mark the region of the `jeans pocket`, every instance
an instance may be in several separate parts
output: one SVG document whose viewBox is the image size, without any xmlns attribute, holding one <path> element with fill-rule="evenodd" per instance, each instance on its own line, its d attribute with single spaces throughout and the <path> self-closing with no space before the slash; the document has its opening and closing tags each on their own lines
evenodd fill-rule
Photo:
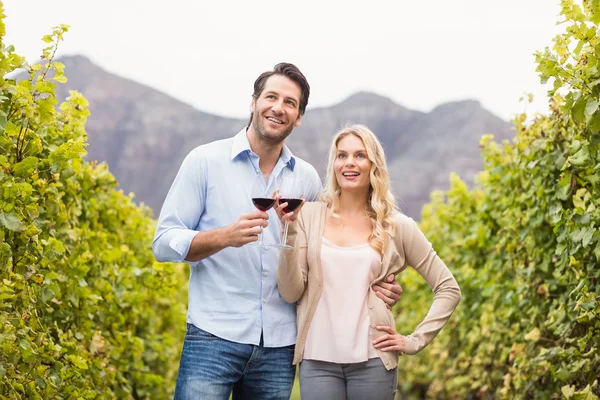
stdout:
<svg viewBox="0 0 600 400">
<path fill-rule="evenodd" d="M 216 336 L 199 328 L 192 324 L 187 323 L 187 329 L 185 337 L 185 340 L 217 340 L 220 339 Z"/>
</svg>

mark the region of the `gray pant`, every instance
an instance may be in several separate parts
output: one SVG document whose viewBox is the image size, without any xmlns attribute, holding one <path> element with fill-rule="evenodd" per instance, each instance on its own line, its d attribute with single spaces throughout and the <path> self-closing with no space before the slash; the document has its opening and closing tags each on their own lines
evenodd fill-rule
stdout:
<svg viewBox="0 0 600 400">
<path fill-rule="evenodd" d="M 361 363 L 341 364 L 312 360 L 303 360 L 300 365 L 299 375 L 300 379 L 301 400 L 393 400 L 397 387 L 397 369 L 387 370 L 379 357 Z"/>
</svg>

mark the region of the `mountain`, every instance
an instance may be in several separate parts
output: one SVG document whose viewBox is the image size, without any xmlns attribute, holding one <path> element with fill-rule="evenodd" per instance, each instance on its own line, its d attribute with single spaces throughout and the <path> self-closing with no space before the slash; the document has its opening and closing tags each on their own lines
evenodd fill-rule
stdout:
<svg viewBox="0 0 600 400">
<path fill-rule="evenodd" d="M 422 205 L 428 201 L 430 191 L 438 189 L 447 189 L 449 172 L 456 172 L 470 184 L 482 165 L 478 146 L 481 135 L 493 134 L 497 140 L 511 139 L 514 135 L 511 125 L 485 110 L 477 101 L 469 100 L 442 104 L 428 113 L 411 110 L 377 94 L 360 92 L 333 106 L 309 109 L 303 119 L 302 125 L 293 132 L 287 142 L 293 153 L 313 164 L 323 177 L 332 135 L 346 123 L 363 123 L 378 135 L 384 146 L 395 193 L 405 213 L 418 219 Z M 60 101 L 73 89 L 81 91 L 90 103 L 91 114 L 86 128 L 89 138 L 88 159 L 106 161 L 125 192 L 133 192 L 137 201 L 147 204 L 158 214 L 165 196 L 184 156 L 196 146 L 233 135 L 243 129 L 248 119 L 227 118 L 203 112 L 149 87 L 107 72 L 82 56 L 62 57 L 69 83 L 59 86 L 58 95 Z"/>
</svg>

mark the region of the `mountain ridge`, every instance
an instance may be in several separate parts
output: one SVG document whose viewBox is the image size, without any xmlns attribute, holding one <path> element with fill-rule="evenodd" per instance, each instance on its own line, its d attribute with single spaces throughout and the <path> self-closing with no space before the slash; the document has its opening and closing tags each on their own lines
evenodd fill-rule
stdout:
<svg viewBox="0 0 600 400">
<path fill-rule="evenodd" d="M 493 133 L 497 141 L 514 137 L 512 126 L 483 108 L 478 100 L 468 99 L 439 104 L 429 112 L 412 110 L 374 92 L 359 91 L 330 106 L 309 108 L 303 118 L 302 123 L 290 136 L 286 142 L 294 154 L 313 164 L 324 180 L 325 165 L 331 139 L 334 133 L 348 123 L 363 123 L 377 134 L 385 149 L 394 192 L 404 206 L 403 212 L 418 219 L 421 206 L 428 201 L 431 190 L 447 189 L 449 172 L 456 172 L 471 185 L 475 173 L 483 166 L 478 147 L 480 136 Z M 151 87 L 112 73 L 98 66 L 85 56 L 61 56 L 68 82 L 58 86 L 57 95 L 61 102 L 68 94 L 68 90 L 78 90 L 89 100 L 91 113 L 86 127 L 89 142 L 87 159 L 105 161 L 125 192 L 134 192 L 136 201 L 146 203 L 158 214 L 167 191 L 185 155 L 199 145 L 232 136 L 245 127 L 248 119 L 222 116 L 208 113 Z"/>
</svg>

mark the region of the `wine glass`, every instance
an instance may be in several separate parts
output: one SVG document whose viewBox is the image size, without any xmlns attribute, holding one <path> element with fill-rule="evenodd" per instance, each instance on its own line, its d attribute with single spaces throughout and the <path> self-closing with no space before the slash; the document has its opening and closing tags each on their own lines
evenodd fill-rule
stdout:
<svg viewBox="0 0 600 400">
<path fill-rule="evenodd" d="M 264 174 L 260 173 L 255 176 L 252 188 L 252 203 L 258 210 L 266 212 L 273 207 L 275 203 L 275 199 L 268 195 L 267 192 L 268 184 L 270 176 L 269 174 Z M 263 244 L 263 235 L 261 231 L 257 245 L 264 249 L 269 248 L 269 245 Z"/>
<path fill-rule="evenodd" d="M 301 206 L 304 196 L 304 187 L 302 179 L 296 178 L 294 174 L 292 173 L 287 175 L 283 175 L 279 181 L 279 191 L 282 197 L 278 200 L 279 204 L 287 203 L 286 207 L 283 210 L 284 213 L 288 213 L 293 212 Z M 293 246 L 287 244 L 287 237 L 289 221 L 285 219 L 283 231 L 281 237 L 281 244 L 273 245 L 273 246 L 283 250 L 294 250 Z"/>
</svg>

